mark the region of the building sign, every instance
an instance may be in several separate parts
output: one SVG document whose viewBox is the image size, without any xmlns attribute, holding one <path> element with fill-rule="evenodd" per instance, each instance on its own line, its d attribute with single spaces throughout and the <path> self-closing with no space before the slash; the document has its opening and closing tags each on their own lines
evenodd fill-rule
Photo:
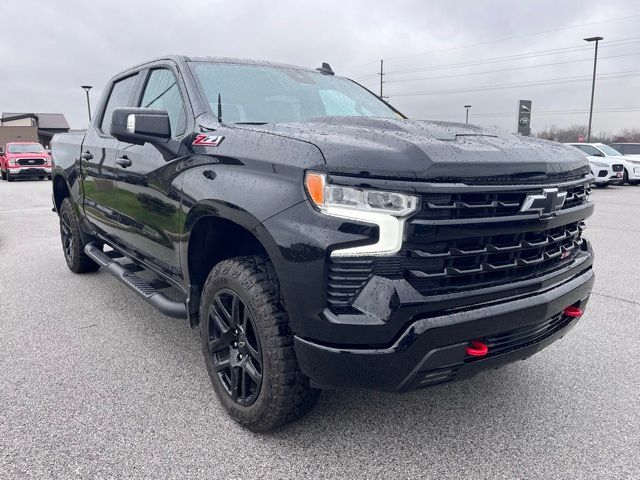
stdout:
<svg viewBox="0 0 640 480">
<path fill-rule="evenodd" d="M 517 116 L 518 121 L 517 124 L 517 132 L 525 136 L 529 136 L 531 132 L 530 122 L 531 124 L 531 118 L 532 100 L 520 100 L 519 102 Z"/>
</svg>

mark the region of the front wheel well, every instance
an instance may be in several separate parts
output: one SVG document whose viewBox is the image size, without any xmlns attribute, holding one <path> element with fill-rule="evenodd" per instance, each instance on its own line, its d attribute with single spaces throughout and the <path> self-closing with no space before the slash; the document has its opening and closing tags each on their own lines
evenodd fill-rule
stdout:
<svg viewBox="0 0 640 480">
<path fill-rule="evenodd" d="M 267 259 L 268 255 L 261 243 L 251 231 L 231 221 L 219 217 L 207 216 L 197 221 L 191 232 L 188 245 L 188 265 L 190 282 L 191 286 L 201 291 L 209 273 L 216 264 L 223 260 L 241 256 L 260 255 Z"/>
<path fill-rule="evenodd" d="M 59 212 L 62 203 L 65 198 L 70 197 L 70 192 L 67 183 L 63 177 L 59 175 L 53 176 L 53 193 L 56 210 Z"/>
</svg>

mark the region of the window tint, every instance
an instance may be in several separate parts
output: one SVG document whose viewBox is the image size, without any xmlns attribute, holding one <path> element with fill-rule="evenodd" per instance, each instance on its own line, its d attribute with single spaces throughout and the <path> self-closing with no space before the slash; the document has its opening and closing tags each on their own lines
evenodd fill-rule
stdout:
<svg viewBox="0 0 640 480">
<path fill-rule="evenodd" d="M 599 150 L 592 146 L 588 145 L 575 145 L 576 147 L 591 156 L 600 154 Z"/>
<path fill-rule="evenodd" d="M 146 85 L 140 107 L 148 108 L 155 108 L 167 111 L 170 121 L 172 136 L 180 135 L 184 133 L 186 127 L 185 114 L 181 94 L 175 76 L 170 70 L 164 69 L 157 69 L 152 71 Z"/>
<path fill-rule="evenodd" d="M 137 74 L 115 82 L 112 89 L 106 106 L 104 112 L 100 128 L 104 134 L 109 134 L 112 114 L 114 109 L 128 106 L 131 95 L 134 88 L 137 77 Z"/>
</svg>

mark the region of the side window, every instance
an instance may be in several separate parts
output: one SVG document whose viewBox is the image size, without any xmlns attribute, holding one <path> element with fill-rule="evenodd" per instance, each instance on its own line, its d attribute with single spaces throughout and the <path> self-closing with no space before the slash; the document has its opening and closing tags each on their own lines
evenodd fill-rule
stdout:
<svg viewBox="0 0 640 480">
<path fill-rule="evenodd" d="M 135 85 L 137 77 L 137 74 L 115 82 L 112 89 L 104 111 L 100 126 L 100 130 L 109 136 L 112 113 L 114 109 L 128 106 L 128 103 Z"/>
<path fill-rule="evenodd" d="M 146 108 L 155 108 L 165 110 L 168 112 L 171 128 L 172 136 L 179 136 L 185 132 L 186 126 L 185 113 L 181 93 L 174 74 L 169 69 L 156 69 L 151 71 L 146 85 L 144 91 L 140 106 Z"/>
<path fill-rule="evenodd" d="M 587 154 L 592 156 L 600 154 L 599 149 L 598 151 L 595 147 L 588 145 L 577 145 L 577 149 L 578 148 Z"/>
</svg>

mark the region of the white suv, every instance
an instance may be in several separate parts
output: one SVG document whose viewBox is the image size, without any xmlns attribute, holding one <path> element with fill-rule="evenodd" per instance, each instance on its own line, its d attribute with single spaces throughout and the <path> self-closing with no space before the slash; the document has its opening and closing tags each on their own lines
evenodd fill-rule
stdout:
<svg viewBox="0 0 640 480">
<path fill-rule="evenodd" d="M 632 157 L 625 156 L 610 146 L 600 143 L 569 143 L 578 148 L 591 157 L 598 157 L 593 161 L 609 165 L 622 164 L 623 168 L 622 175 L 622 184 L 627 183 L 634 185 L 640 183 L 640 159 Z"/>
</svg>

